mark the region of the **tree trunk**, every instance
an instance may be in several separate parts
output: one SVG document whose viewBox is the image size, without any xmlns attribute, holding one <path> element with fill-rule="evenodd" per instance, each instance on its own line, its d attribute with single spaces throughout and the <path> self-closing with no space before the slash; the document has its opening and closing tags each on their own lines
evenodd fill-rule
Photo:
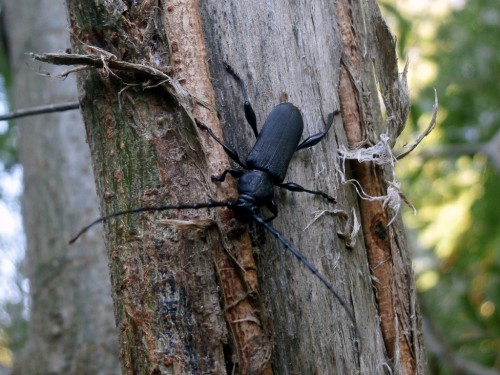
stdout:
<svg viewBox="0 0 500 375">
<path fill-rule="evenodd" d="M 30 328 L 28 340 L 21 356 L 15 360 L 14 374 L 119 374 L 117 342 L 110 295 L 110 285 L 102 234 L 97 230 L 71 249 L 67 243 L 77 223 L 94 218 L 98 211 L 88 148 L 85 142 L 85 132 L 79 111 L 45 115 L 18 120 L 20 155 L 24 173 L 23 215 L 27 241 L 26 257 L 27 271 L 30 282 Z M 72 100 L 76 98 L 75 79 L 55 80 L 33 73 L 39 68 L 27 59 L 26 53 L 32 51 L 62 50 L 69 44 L 65 9 L 63 5 L 56 2 L 22 1 L 5 1 L 7 26 L 10 45 L 10 55 L 14 77 L 14 108 L 21 108 Z"/>
<path fill-rule="evenodd" d="M 388 224 L 394 214 L 378 201 L 359 200 L 353 187 L 344 184 L 337 150 L 342 146 L 360 148 L 379 142 L 381 133 L 387 133 L 391 147 L 404 125 L 408 108 L 404 81 L 399 81 L 393 41 L 373 0 L 362 3 L 321 1 L 292 3 L 183 1 L 126 3 L 68 0 L 74 49 L 82 54 L 101 56 L 105 68 L 83 70 L 79 80 L 82 105 L 103 214 L 143 206 L 230 199 L 237 197 L 233 179 L 214 185 L 209 176 L 220 174 L 229 164 L 227 156 L 215 142 L 193 124 L 196 117 L 237 149 L 243 161 L 255 139 L 243 116 L 241 91 L 221 64 L 226 61 L 245 78 L 260 126 L 280 98 L 287 98 L 301 109 L 305 123 L 304 138 L 324 130 L 326 116 L 338 108 L 343 112 L 326 138 L 318 146 L 299 152 L 292 160 L 286 180 L 338 197 L 336 207 L 312 195 L 276 190 L 280 215 L 272 224 L 302 252 L 332 283 L 354 313 L 359 334 L 333 295 L 269 235 L 259 247 L 255 264 L 251 239 L 227 209 L 176 211 L 123 216 L 105 224 L 114 300 L 120 333 L 122 364 L 126 374 L 174 373 L 343 374 L 423 373 L 424 361 L 412 271 L 401 220 Z M 391 168 L 352 161 L 352 174 L 367 193 L 376 196 L 387 195 L 388 181 L 393 181 Z M 173 77 L 162 81 L 142 73 L 111 69 L 112 61 L 124 61 L 156 68 Z M 362 234 L 338 236 L 354 223 L 354 215 L 362 221 Z M 378 84 L 388 115 L 385 122 L 380 114 Z M 318 219 L 312 219 L 318 210 L 327 210 Z"/>
</svg>

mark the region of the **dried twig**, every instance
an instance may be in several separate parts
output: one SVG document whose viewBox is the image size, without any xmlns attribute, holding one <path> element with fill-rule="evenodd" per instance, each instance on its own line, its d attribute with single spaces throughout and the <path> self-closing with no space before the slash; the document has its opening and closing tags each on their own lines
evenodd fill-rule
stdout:
<svg viewBox="0 0 500 375">
<path fill-rule="evenodd" d="M 428 127 L 427 128 L 409 147 L 408 151 L 403 152 L 397 156 L 396 157 L 397 161 L 403 158 L 415 149 L 423 139 L 424 138 L 434 129 L 436 122 L 438 110 L 438 100 L 436 90 L 435 92 L 435 102 L 433 108 L 433 115 Z"/>
<path fill-rule="evenodd" d="M 179 82 L 168 75 L 171 68 L 167 67 L 166 72 L 148 65 L 132 63 L 118 60 L 114 55 L 107 53 L 102 53 L 98 55 L 70 54 L 64 54 L 52 53 L 42 54 L 30 53 L 29 55 L 36 60 L 47 63 L 57 65 L 67 65 L 73 67 L 57 75 L 58 78 L 64 78 L 70 74 L 91 67 L 101 68 L 115 75 L 114 71 L 118 71 L 134 73 L 141 73 L 156 82 L 147 88 L 155 87 L 164 84 L 168 85 L 167 90 L 171 92 L 178 99 L 180 104 L 187 109 L 192 107 L 192 100 L 205 107 L 211 109 L 208 104 L 198 99 L 193 97 L 181 86 Z M 0 121 L 8 120 L 35 115 L 78 109 L 81 107 L 78 102 L 68 102 L 64 103 L 52 104 L 21 109 L 0 115 Z"/>
<path fill-rule="evenodd" d="M 68 102 L 64 103 L 45 105 L 27 108 L 17 110 L 0 115 L 0 121 L 3 121 L 29 116 L 50 113 L 78 109 L 80 108 L 79 102 Z"/>
<path fill-rule="evenodd" d="M 170 76 L 171 71 L 171 67 L 166 67 L 164 71 L 145 64 L 139 64 L 118 60 L 116 56 L 105 51 L 97 49 L 99 54 L 92 54 L 48 53 L 42 54 L 30 53 L 29 55 L 36 60 L 56 65 L 79 66 L 89 66 L 103 69 L 107 72 L 114 74 L 118 71 L 142 74 L 154 81 L 165 85 L 166 90 L 176 98 L 181 106 L 183 106 L 188 114 L 191 114 L 191 109 L 195 103 L 199 104 L 208 109 L 212 109 L 209 104 L 193 96 L 182 86 L 178 80 Z M 72 69 L 57 76 L 63 78 L 76 69 Z"/>
<path fill-rule="evenodd" d="M 107 56 L 76 54 L 66 54 L 50 53 L 42 54 L 30 53 L 29 55 L 36 60 L 56 65 L 65 65 L 70 66 L 79 65 L 92 66 L 102 68 L 110 68 L 108 69 L 137 73 L 141 72 L 150 77 L 155 78 L 161 81 L 165 80 L 171 83 L 171 77 L 167 74 L 171 72 L 169 67 L 167 72 L 166 72 L 147 65 L 127 62 L 119 60 L 114 55 L 105 55 Z"/>
</svg>

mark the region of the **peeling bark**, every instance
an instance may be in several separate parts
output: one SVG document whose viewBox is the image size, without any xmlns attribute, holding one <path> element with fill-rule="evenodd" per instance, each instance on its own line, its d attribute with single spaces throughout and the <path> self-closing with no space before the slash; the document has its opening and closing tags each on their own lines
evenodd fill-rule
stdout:
<svg viewBox="0 0 500 375">
<path fill-rule="evenodd" d="M 339 93 L 345 129 L 348 145 L 353 149 L 366 146 L 379 141 L 380 135 L 384 132 L 389 136 L 390 144 L 394 145 L 398 136 L 404 127 L 409 108 L 408 93 L 406 87 L 406 77 L 399 78 L 397 69 L 394 40 L 380 16 L 378 9 L 371 8 L 368 17 L 367 27 L 360 32 L 349 26 L 358 23 L 354 21 L 356 10 L 345 1 L 338 3 L 342 36 L 343 57 L 340 76 Z M 409 252 L 406 246 L 406 240 L 401 222 L 390 225 L 390 214 L 382 201 L 359 198 L 359 205 L 363 234 L 373 282 L 384 341 L 388 356 L 393 361 L 391 367 L 403 374 L 424 374 L 424 364 L 419 316 L 415 298 L 414 279 Z M 352 176 L 358 181 L 365 194 L 370 197 L 381 197 L 387 195 L 387 186 L 392 174 L 371 162 L 363 162 L 351 161 Z M 378 93 L 374 84 L 362 85 L 369 78 L 372 83 L 376 79 L 380 86 L 387 111 L 387 123 L 383 126 L 376 98 Z M 360 57 L 364 54 L 373 57 L 373 61 L 365 61 Z M 370 45 L 364 44 L 364 50 L 358 47 L 366 40 L 371 41 Z"/>
</svg>

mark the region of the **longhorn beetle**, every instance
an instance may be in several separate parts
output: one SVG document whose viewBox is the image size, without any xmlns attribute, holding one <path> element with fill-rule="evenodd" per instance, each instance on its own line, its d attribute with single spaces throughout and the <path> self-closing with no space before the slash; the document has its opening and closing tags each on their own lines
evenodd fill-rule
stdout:
<svg viewBox="0 0 500 375">
<path fill-rule="evenodd" d="M 281 103 L 272 110 L 259 133 L 257 129 L 256 115 L 250 103 L 245 83 L 230 65 L 224 63 L 226 70 L 238 83 L 243 94 L 245 116 L 256 137 L 256 141 L 245 162 L 241 161 L 236 151 L 230 146 L 218 139 L 211 129 L 196 119 L 196 125 L 201 129 L 207 132 L 216 142 L 220 144 L 231 159 L 241 168 L 231 167 L 218 176 L 211 176 L 213 182 L 223 182 L 228 174 L 238 179 L 238 199 L 231 201 L 211 201 L 203 203 L 168 205 L 140 208 L 117 212 L 100 218 L 83 228 L 69 243 L 74 243 L 78 238 L 94 225 L 122 215 L 150 211 L 154 211 L 210 208 L 219 207 L 226 207 L 232 210 L 236 219 L 244 224 L 253 221 L 260 224 L 268 231 L 327 287 L 345 310 L 356 328 L 354 315 L 329 281 L 297 250 L 275 229 L 269 224 L 277 215 L 278 211 L 274 198 L 274 185 L 295 192 L 305 192 L 320 196 L 335 204 L 335 199 L 321 191 L 309 190 L 295 183 L 289 182 L 283 183 L 291 158 L 296 151 L 314 146 L 325 137 L 333 122 L 334 116 L 340 112 L 336 111 L 329 115 L 326 130 L 311 136 L 299 144 L 303 129 L 303 120 L 299 109 L 290 103 Z M 260 213 L 260 209 L 264 205 L 273 215 L 265 220 Z"/>
</svg>

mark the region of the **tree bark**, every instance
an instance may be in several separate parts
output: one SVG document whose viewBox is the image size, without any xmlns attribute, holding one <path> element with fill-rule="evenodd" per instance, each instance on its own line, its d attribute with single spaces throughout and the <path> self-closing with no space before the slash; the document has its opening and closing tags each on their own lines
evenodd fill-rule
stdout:
<svg viewBox="0 0 500 375">
<path fill-rule="evenodd" d="M 68 0 L 74 51 L 154 67 L 173 77 L 171 82 L 158 82 L 140 74 L 118 72 L 108 68 L 82 71 L 79 81 L 82 105 L 103 214 L 141 206 L 232 199 L 237 195 L 232 178 L 215 185 L 209 179 L 229 166 L 228 158 L 217 144 L 195 126 L 194 117 L 205 123 L 228 143 L 235 146 L 243 160 L 255 140 L 243 117 L 241 91 L 223 68 L 223 60 L 233 66 L 245 79 L 260 125 L 282 97 L 301 108 L 305 124 L 304 137 L 323 131 L 327 114 L 341 108 L 343 119 L 336 118 L 334 127 L 320 144 L 295 155 L 286 179 L 337 197 L 336 207 L 308 194 L 276 191 L 280 214 L 272 224 L 332 282 L 354 313 L 359 337 L 344 310 L 320 282 L 269 236 L 259 247 L 255 264 L 250 236 L 227 209 L 177 211 L 121 217 L 105 224 L 124 374 L 144 373 L 341 374 L 423 373 L 424 361 L 412 271 L 401 220 L 388 225 L 393 213 L 380 203 L 373 207 L 357 197 L 354 189 L 340 184 L 338 146 L 362 147 L 378 141 L 381 133 L 387 133 L 392 146 L 404 125 L 408 107 L 404 83 L 399 79 L 394 51 L 394 41 L 383 22 L 375 2 L 320 1 L 284 3 L 177 0 L 164 3 L 149 1 L 130 3 Z M 353 174 L 365 188 L 374 183 L 373 195 L 386 195 L 392 171 L 373 164 L 353 164 Z M 362 220 L 362 232 L 350 238 L 336 235 L 354 222 L 353 214 Z M 342 215 L 323 215 L 313 221 L 315 210 L 342 210 Z M 381 114 L 377 85 L 380 89 L 388 115 L 386 122 Z M 386 265 L 384 279 L 377 273 L 381 263 Z M 377 250 L 383 252 L 380 258 L 372 256 Z"/>
<path fill-rule="evenodd" d="M 15 122 L 19 130 L 19 151 L 24 173 L 24 191 L 22 200 L 24 225 L 27 239 L 26 268 L 30 283 L 30 327 L 28 340 L 21 356 L 15 360 L 14 374 L 119 374 L 117 339 L 112 311 L 112 305 L 104 245 L 101 232 L 97 230 L 71 249 L 67 240 L 74 231 L 76 223 L 94 218 L 98 210 L 89 153 L 82 121 L 78 111 L 26 118 Z M 66 14 L 63 4 L 56 2 L 22 1 L 3 1 L 5 6 L 14 86 L 14 108 L 20 108 L 71 100 L 76 98 L 75 80 L 51 80 L 43 75 L 33 74 L 40 67 L 27 60 L 27 53 L 33 51 L 61 50 L 68 45 Z"/>
</svg>

